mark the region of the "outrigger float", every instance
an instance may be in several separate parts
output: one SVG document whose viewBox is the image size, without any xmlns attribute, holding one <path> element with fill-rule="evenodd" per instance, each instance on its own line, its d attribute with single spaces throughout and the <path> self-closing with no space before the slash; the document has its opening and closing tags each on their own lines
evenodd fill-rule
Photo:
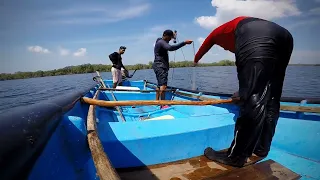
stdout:
<svg viewBox="0 0 320 180">
<path fill-rule="evenodd" d="M 127 80 L 115 89 L 111 89 L 112 80 L 103 80 L 99 74 L 93 79 L 98 82 L 93 87 L 70 94 L 65 94 L 60 97 L 37 104 L 16 108 L 0 115 L 0 140 L 1 144 L 0 153 L 0 179 L 22 179 L 39 180 L 62 179 L 100 179 L 104 180 L 125 179 L 169 179 L 173 180 L 198 179 L 320 179 L 320 99 L 310 98 L 282 98 L 280 116 L 270 152 L 266 158 L 262 159 L 252 155 L 245 167 L 236 168 L 213 162 L 203 156 L 204 149 L 209 146 L 216 150 L 224 150 L 228 148 L 233 138 L 234 125 L 238 115 L 238 107 L 230 98 L 231 94 L 225 94 L 196 91 L 173 87 L 168 87 L 165 101 L 154 101 L 156 92 L 154 83 L 145 80 L 135 81 Z M 160 109 L 159 105 L 172 105 L 165 109 Z"/>
</svg>

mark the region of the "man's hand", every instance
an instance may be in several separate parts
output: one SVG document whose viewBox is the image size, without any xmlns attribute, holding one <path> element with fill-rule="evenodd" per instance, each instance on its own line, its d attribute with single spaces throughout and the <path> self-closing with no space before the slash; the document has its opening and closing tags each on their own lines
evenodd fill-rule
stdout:
<svg viewBox="0 0 320 180">
<path fill-rule="evenodd" d="M 185 42 L 186 44 L 190 44 L 194 41 L 190 40 L 186 40 Z"/>
<path fill-rule="evenodd" d="M 233 97 L 239 97 L 239 91 L 235 92 L 232 96 Z"/>
<path fill-rule="evenodd" d="M 240 101 L 239 91 L 238 91 L 234 93 L 231 97 L 234 101 Z"/>
</svg>

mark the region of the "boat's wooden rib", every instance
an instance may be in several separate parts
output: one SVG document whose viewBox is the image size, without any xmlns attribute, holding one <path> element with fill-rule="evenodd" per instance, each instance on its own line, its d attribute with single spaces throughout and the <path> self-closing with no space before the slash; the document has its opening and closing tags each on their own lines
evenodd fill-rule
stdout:
<svg viewBox="0 0 320 180">
<path fill-rule="evenodd" d="M 120 180 L 119 176 L 113 167 L 108 157 L 104 151 L 104 149 L 99 138 L 99 136 L 96 127 L 96 126 L 95 105 L 90 105 L 89 108 L 87 119 L 87 137 L 89 146 L 91 153 L 97 172 L 98 175 L 101 180 Z M 94 99 L 98 98 L 99 90 L 97 90 L 93 98 Z"/>
</svg>

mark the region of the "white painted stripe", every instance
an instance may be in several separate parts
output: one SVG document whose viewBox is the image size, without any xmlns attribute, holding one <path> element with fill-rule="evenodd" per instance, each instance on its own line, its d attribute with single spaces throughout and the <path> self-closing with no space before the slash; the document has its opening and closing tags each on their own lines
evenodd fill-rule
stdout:
<svg viewBox="0 0 320 180">
<path fill-rule="evenodd" d="M 233 151 L 236 145 L 237 136 L 238 132 L 238 129 L 236 132 L 235 138 L 235 142 L 231 150 L 231 152 L 228 157 L 230 157 L 233 153 Z"/>
<path fill-rule="evenodd" d="M 167 120 L 174 119 L 174 117 L 170 115 L 165 115 L 157 117 L 144 120 L 144 121 L 157 120 Z"/>
<path fill-rule="evenodd" d="M 123 86 L 117 86 L 116 89 L 120 89 L 129 90 L 141 90 L 137 87 Z"/>
</svg>

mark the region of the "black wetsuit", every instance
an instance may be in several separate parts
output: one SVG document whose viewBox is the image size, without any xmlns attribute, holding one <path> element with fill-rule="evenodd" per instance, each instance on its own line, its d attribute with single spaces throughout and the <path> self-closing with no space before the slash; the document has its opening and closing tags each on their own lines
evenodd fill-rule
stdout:
<svg viewBox="0 0 320 180">
<path fill-rule="evenodd" d="M 293 49 L 293 38 L 289 31 L 275 23 L 256 18 L 247 18 L 238 23 L 235 33 L 235 50 L 236 61 L 239 83 L 239 93 L 242 103 L 240 107 L 240 116 L 236 122 L 235 133 L 235 137 L 229 149 L 229 155 L 246 157 L 250 157 L 253 152 L 260 156 L 266 156 L 270 149 L 280 111 L 280 101 L 285 74 Z"/>
<path fill-rule="evenodd" d="M 225 49 L 235 53 L 237 72 L 239 83 L 240 109 L 240 113 L 235 125 L 234 138 L 227 152 L 227 157 L 223 155 L 219 156 L 212 149 L 208 148 L 205 150 L 205 154 L 209 159 L 216 160 L 223 163 L 236 166 L 242 166 L 246 158 L 251 156 L 253 152 L 257 155 L 263 157 L 268 154 L 275 131 L 280 112 L 280 101 L 285 74 L 293 49 L 293 38 L 289 31 L 275 23 L 258 18 L 248 17 L 238 17 L 233 20 L 228 22 L 213 30 L 203 43 L 195 57 L 195 63 L 202 57 L 213 44 L 219 45 Z"/>
<path fill-rule="evenodd" d="M 168 51 L 174 51 L 184 46 L 186 42 L 182 42 L 176 45 L 172 45 L 172 46 L 167 42 L 161 38 L 158 38 L 156 41 L 154 48 L 154 62 L 152 66 L 153 69 L 156 75 L 158 86 L 167 85 L 168 78 L 169 64 L 169 60 Z"/>
</svg>

